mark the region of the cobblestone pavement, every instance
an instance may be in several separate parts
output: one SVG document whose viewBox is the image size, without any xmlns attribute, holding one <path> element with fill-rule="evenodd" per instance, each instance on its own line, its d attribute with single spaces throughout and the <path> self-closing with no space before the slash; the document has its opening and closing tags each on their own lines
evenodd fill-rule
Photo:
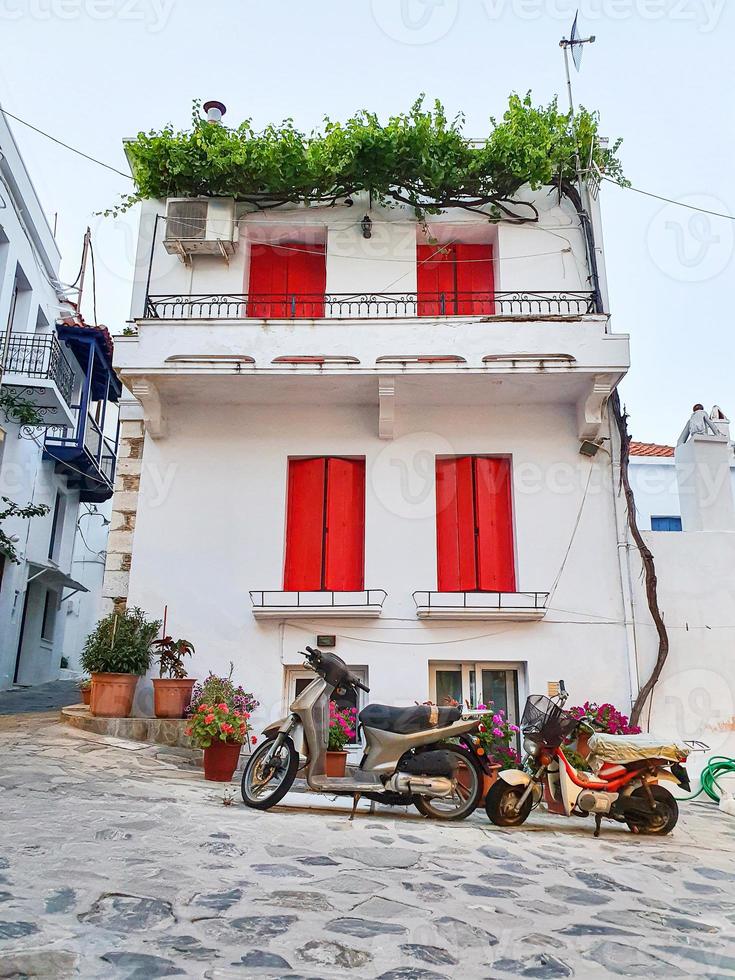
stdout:
<svg viewBox="0 0 735 980">
<path fill-rule="evenodd" d="M 504 831 L 491 827 L 481 810 L 461 825 L 442 825 L 398 810 L 359 815 L 352 824 L 343 810 L 304 810 L 308 797 L 288 796 L 289 806 L 264 813 L 222 804 L 224 789 L 178 767 L 175 754 L 62 728 L 51 715 L 0 718 L 0 976 L 162 977 L 345 977 L 420 980 L 443 977 L 735 977 L 735 822 L 708 805 L 690 804 L 671 839 L 638 838 L 611 824 L 595 842 L 590 821 L 566 821 L 535 813 L 524 829 Z"/>
<path fill-rule="evenodd" d="M 80 699 L 77 680 L 57 680 L 50 683 L 28 687 L 17 687 L 10 690 L 0 692 L 0 715 L 12 715 L 20 713 L 39 712 L 47 712 L 53 709 L 78 703 Z"/>
</svg>

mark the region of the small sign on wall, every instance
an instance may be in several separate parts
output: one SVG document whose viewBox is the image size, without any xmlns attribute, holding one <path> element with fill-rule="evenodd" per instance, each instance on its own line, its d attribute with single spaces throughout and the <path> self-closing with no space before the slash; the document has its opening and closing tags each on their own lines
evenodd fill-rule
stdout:
<svg viewBox="0 0 735 980">
<path fill-rule="evenodd" d="M 547 693 L 549 698 L 554 698 L 558 696 L 560 692 L 559 685 L 559 681 L 547 681 Z"/>
<path fill-rule="evenodd" d="M 336 635 L 323 634 L 321 635 L 317 635 L 316 640 L 316 647 L 325 649 L 336 647 Z"/>
</svg>

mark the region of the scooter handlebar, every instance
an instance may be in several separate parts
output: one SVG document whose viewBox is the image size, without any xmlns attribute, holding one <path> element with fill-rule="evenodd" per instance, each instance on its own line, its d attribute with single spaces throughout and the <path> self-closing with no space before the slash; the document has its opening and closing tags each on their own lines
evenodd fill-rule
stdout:
<svg viewBox="0 0 735 980">
<path fill-rule="evenodd" d="M 370 688 L 361 683 L 360 681 L 355 678 L 351 678 L 352 682 L 355 687 L 365 692 L 366 693 L 370 693 Z"/>
</svg>

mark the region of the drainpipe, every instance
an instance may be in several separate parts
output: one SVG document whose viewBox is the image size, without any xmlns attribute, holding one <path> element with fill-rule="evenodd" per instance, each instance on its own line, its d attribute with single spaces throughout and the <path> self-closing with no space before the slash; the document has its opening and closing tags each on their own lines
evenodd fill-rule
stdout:
<svg viewBox="0 0 735 980">
<path fill-rule="evenodd" d="M 610 462 L 611 484 L 616 531 L 618 564 L 625 632 L 626 656 L 628 667 L 630 698 L 631 708 L 634 703 L 640 689 L 640 684 L 633 582 L 631 567 L 630 542 L 628 536 L 628 520 L 625 500 L 620 492 L 620 461 L 615 456 L 615 448 L 619 446 L 619 436 L 608 411 L 608 430 L 610 442 Z"/>
</svg>

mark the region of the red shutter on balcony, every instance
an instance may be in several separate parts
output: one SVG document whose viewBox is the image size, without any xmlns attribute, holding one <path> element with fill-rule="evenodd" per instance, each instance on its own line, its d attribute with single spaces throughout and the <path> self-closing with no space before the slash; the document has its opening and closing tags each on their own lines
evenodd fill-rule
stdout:
<svg viewBox="0 0 735 980">
<path fill-rule="evenodd" d="M 494 292 L 493 250 L 490 244 L 453 244 L 443 245 L 417 245 L 417 270 L 418 316 L 461 315 L 491 315 L 494 311 Z"/>
<path fill-rule="evenodd" d="M 251 245 L 248 293 L 248 316 L 261 318 L 322 317 L 324 313 L 324 297 L 326 282 L 326 253 L 323 245 L 288 242 L 276 245 L 256 244 Z"/>
<path fill-rule="evenodd" d="M 284 590 L 289 591 L 358 591 L 364 588 L 364 543 L 365 461 L 323 457 L 314 459 L 289 460 Z"/>
<path fill-rule="evenodd" d="M 417 289 L 418 295 L 417 312 L 419 316 L 433 316 L 448 315 L 454 312 L 455 272 L 454 245 L 417 245 Z"/>
<path fill-rule="evenodd" d="M 456 313 L 463 315 L 492 315 L 494 311 L 494 285 L 493 252 L 492 246 L 488 244 L 455 244 L 457 295 Z"/>
<path fill-rule="evenodd" d="M 478 457 L 474 459 L 475 471 L 475 506 L 477 533 L 477 588 L 482 591 L 514 592 L 516 588 L 515 580 L 510 459 Z"/>
<path fill-rule="evenodd" d="M 437 575 L 439 591 L 515 591 L 515 583 L 510 471 L 510 460 L 484 457 L 460 457 L 436 460 L 437 539 Z"/>
<path fill-rule="evenodd" d="M 326 459 L 289 460 L 288 468 L 288 491 L 284 587 L 285 591 L 319 591 L 322 586 L 324 534 L 324 518 Z"/>
<path fill-rule="evenodd" d="M 330 590 L 352 591 L 364 589 L 364 520 L 365 498 L 365 461 L 361 460 L 330 458 L 327 465 L 326 527 L 324 588 Z"/>
<path fill-rule="evenodd" d="M 471 591 L 476 587 L 475 531 L 472 457 L 436 459 L 437 534 L 438 591 Z"/>
</svg>

